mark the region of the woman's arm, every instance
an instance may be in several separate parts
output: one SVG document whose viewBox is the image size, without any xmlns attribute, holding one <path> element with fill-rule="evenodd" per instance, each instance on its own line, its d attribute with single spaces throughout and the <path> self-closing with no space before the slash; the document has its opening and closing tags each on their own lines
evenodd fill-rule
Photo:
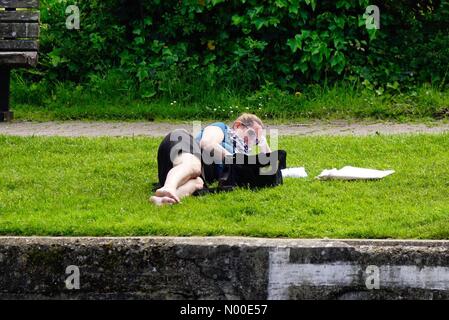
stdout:
<svg viewBox="0 0 449 320">
<path fill-rule="evenodd" d="M 231 154 L 226 149 L 221 146 L 221 144 L 225 137 L 223 131 L 219 127 L 213 126 L 209 126 L 204 129 L 202 138 L 200 141 L 200 145 L 201 149 L 207 152 L 213 152 L 215 156 L 219 155 L 220 159 L 224 159 L 224 157 Z"/>
</svg>

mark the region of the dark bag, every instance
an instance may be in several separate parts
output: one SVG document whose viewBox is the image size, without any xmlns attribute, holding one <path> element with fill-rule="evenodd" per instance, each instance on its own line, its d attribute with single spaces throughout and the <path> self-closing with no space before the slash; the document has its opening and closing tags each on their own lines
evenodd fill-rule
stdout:
<svg viewBox="0 0 449 320">
<path fill-rule="evenodd" d="M 225 159 L 224 171 L 219 183 L 219 188 L 246 187 L 254 189 L 269 187 L 274 187 L 283 184 L 282 174 L 281 170 L 286 168 L 286 151 L 282 150 L 278 150 L 268 154 L 249 155 L 241 154 L 236 154 L 229 156 Z"/>
</svg>

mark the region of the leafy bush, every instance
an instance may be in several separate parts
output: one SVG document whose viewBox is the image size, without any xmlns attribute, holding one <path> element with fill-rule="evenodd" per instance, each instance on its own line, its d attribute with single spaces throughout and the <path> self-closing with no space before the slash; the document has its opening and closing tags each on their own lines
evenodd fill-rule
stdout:
<svg viewBox="0 0 449 320">
<path fill-rule="evenodd" d="M 326 83 L 341 79 L 357 81 L 374 90 L 398 90 L 405 85 L 430 82 L 442 87 L 446 85 L 449 68 L 449 6 L 448 1 L 429 0 L 416 2 L 404 0 L 388 1 L 381 5 L 381 30 L 367 30 L 363 15 L 370 0 L 339 0 L 335 1 L 301 0 L 274 0 L 263 2 L 256 0 L 188 0 L 181 1 L 141 0 L 85 0 L 78 3 L 81 14 L 81 30 L 68 30 L 65 26 L 67 6 L 73 4 L 72 0 L 41 0 L 42 23 L 41 60 L 38 71 L 31 71 L 28 76 L 52 82 L 69 80 L 91 84 L 111 71 L 122 75 L 122 90 L 135 90 L 144 100 L 175 90 L 188 96 L 189 92 L 182 89 L 188 79 L 201 79 L 205 90 L 210 87 L 231 86 L 244 90 L 257 89 L 269 82 L 283 89 L 296 90 L 309 83 Z"/>
<path fill-rule="evenodd" d="M 400 0 L 396 1 L 388 1 L 380 6 L 381 14 L 381 28 L 376 37 L 370 44 L 365 59 L 365 65 L 356 68 L 356 73 L 375 85 L 379 83 L 389 83 L 389 87 L 398 87 L 393 83 L 399 83 L 403 85 L 412 85 L 429 82 L 438 87 L 442 88 L 448 84 L 449 60 L 449 1 L 438 1 L 430 0 L 414 2 L 414 1 Z"/>
</svg>

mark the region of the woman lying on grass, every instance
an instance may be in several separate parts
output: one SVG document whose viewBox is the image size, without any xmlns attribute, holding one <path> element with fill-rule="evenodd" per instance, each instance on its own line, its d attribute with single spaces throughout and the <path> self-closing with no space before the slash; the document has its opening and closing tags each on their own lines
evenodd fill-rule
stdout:
<svg viewBox="0 0 449 320">
<path fill-rule="evenodd" d="M 158 151 L 158 175 L 160 187 L 150 199 L 155 204 L 159 206 L 179 203 L 183 197 L 192 195 L 196 191 L 202 189 L 205 181 L 209 183 L 219 180 L 223 171 L 223 160 L 225 156 L 240 153 L 250 154 L 253 146 L 259 146 L 260 152 L 267 153 L 271 152 L 266 140 L 263 123 L 258 117 L 252 114 L 242 114 L 230 127 L 221 122 L 214 123 L 204 128 L 195 138 L 184 130 L 176 130 L 166 136 L 160 145 Z"/>
</svg>

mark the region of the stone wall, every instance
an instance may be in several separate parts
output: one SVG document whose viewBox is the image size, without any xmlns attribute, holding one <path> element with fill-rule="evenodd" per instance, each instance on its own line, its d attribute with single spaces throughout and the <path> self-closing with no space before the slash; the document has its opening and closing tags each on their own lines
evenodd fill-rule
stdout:
<svg viewBox="0 0 449 320">
<path fill-rule="evenodd" d="M 0 299 L 186 299 L 445 299 L 449 298 L 449 241 L 363 241 L 341 240 L 297 240 L 218 237 L 210 238 L 170 238 L 154 237 L 132 238 L 56 238 L 0 237 Z"/>
</svg>

